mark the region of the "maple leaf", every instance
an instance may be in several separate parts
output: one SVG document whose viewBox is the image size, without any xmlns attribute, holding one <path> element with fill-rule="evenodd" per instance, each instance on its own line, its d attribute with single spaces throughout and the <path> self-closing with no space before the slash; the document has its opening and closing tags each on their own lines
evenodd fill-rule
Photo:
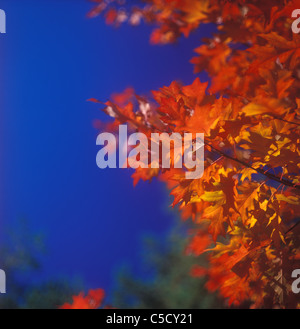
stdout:
<svg viewBox="0 0 300 329">
<path fill-rule="evenodd" d="M 77 296 L 73 296 L 73 303 L 71 304 L 67 303 L 60 307 L 62 309 L 98 309 L 101 305 L 103 301 L 105 294 L 103 289 L 99 289 L 95 290 L 90 290 L 86 296 L 84 296 L 84 293 L 81 293 Z"/>
<path fill-rule="evenodd" d="M 208 273 L 207 269 L 203 268 L 203 267 L 196 265 L 194 265 L 191 270 L 190 273 L 192 277 L 202 277 Z"/>
<path fill-rule="evenodd" d="M 253 73 L 257 72 L 259 67 L 267 68 L 272 69 L 276 63 L 276 61 L 280 61 L 281 65 L 286 65 L 288 68 L 296 66 L 300 53 L 300 40 L 299 36 L 294 34 L 292 40 L 289 40 L 281 36 L 275 32 L 271 32 L 266 34 L 261 34 L 258 36 L 267 41 L 265 45 L 255 45 L 248 50 L 250 52 L 255 55 L 257 59 L 252 62 L 249 68 L 249 73 Z"/>
<path fill-rule="evenodd" d="M 227 64 L 227 60 L 230 55 L 232 51 L 230 47 L 225 43 L 214 40 L 213 39 L 209 45 L 203 45 L 195 49 L 195 52 L 200 56 L 192 58 L 191 63 L 195 65 L 194 73 L 198 73 L 204 71 L 202 70 L 207 70 L 208 72 L 216 74 Z"/>
<path fill-rule="evenodd" d="M 190 241 L 186 251 L 188 253 L 192 253 L 196 255 L 197 256 L 201 255 L 207 248 L 211 243 L 212 242 L 210 237 L 206 234 L 199 232 L 198 233 L 198 234 L 193 237 L 191 241 Z"/>
</svg>

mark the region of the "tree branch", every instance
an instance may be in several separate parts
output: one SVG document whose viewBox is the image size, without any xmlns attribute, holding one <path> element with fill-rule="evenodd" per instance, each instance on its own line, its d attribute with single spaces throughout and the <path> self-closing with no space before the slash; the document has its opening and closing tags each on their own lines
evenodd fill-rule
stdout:
<svg viewBox="0 0 300 329">
<path fill-rule="evenodd" d="M 224 157 L 240 164 L 246 167 L 255 171 L 260 174 L 261 174 L 270 179 L 286 186 L 295 188 L 299 190 L 300 190 L 300 185 L 296 185 L 294 184 L 290 181 L 284 178 L 277 177 L 276 175 L 270 173 L 263 170 L 259 168 L 255 168 L 253 167 L 249 164 L 248 163 L 233 157 L 218 149 L 213 146 L 205 141 L 204 140 L 204 144 L 220 155 Z"/>
</svg>

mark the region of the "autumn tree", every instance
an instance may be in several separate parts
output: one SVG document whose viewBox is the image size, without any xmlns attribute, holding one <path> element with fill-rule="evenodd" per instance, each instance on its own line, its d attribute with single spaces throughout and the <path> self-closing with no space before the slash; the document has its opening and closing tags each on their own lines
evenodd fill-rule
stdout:
<svg viewBox="0 0 300 329">
<path fill-rule="evenodd" d="M 210 291 L 217 291 L 228 300 L 228 304 L 237 306 L 248 300 L 253 308 L 296 308 L 300 306 L 299 297 L 291 291 L 291 272 L 300 266 L 299 214 L 300 208 L 300 129 L 300 36 L 292 32 L 292 12 L 300 6 L 300 0 L 239 0 L 235 1 L 213 0 L 155 0 L 141 1 L 134 7 L 119 2 L 98 0 L 90 16 L 104 15 L 108 24 L 119 25 L 126 21 L 136 26 L 142 21 L 155 25 L 150 40 L 153 44 L 174 42 L 182 35 L 187 37 L 202 24 L 213 23 L 217 25 L 217 33 L 203 41 L 195 51 L 195 55 L 191 60 L 196 74 L 205 70 L 209 76 L 209 81 L 201 81 L 198 77 L 190 85 L 184 86 L 177 82 L 153 92 L 153 99 L 145 99 L 128 90 L 105 103 L 104 111 L 115 120 L 108 127 L 114 132 L 119 124 L 127 123 L 131 130 L 142 132 L 150 137 L 151 132 L 205 133 L 205 170 L 201 179 L 185 180 L 185 169 L 137 169 L 133 175 L 134 183 L 156 177 L 166 183 L 174 197 L 173 206 L 177 206 L 183 219 L 191 219 L 197 224 L 197 231 L 190 240 L 189 250 L 197 255 L 208 253 L 209 268 L 195 267 L 192 272 L 194 276 L 203 276 L 207 278 L 206 288 Z"/>
</svg>

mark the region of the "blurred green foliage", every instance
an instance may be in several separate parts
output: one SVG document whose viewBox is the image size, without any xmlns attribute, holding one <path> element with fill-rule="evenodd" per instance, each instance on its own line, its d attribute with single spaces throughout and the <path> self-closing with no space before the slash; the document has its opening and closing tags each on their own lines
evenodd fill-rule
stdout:
<svg viewBox="0 0 300 329">
<path fill-rule="evenodd" d="M 13 231 L 8 231 L 5 235 L 5 239 L 1 240 L 0 251 L 0 268 L 6 272 L 7 290 L 7 294 L 0 294 L 0 309 L 54 309 L 72 300 L 72 296 L 82 290 L 82 285 L 79 281 L 71 283 L 63 279 L 55 279 L 44 282 L 38 282 L 39 275 L 41 270 L 41 264 L 40 257 L 44 254 L 45 249 L 42 235 L 32 235 L 26 224 L 26 221 L 20 221 L 18 228 Z"/>
<path fill-rule="evenodd" d="M 191 309 L 224 308 L 224 301 L 214 294 L 208 292 L 205 288 L 205 279 L 194 278 L 190 276 L 190 270 L 194 264 L 206 266 L 205 256 L 197 257 L 184 253 L 187 243 L 187 234 L 186 227 L 181 226 L 174 229 L 166 239 L 147 237 L 144 242 L 142 256 L 145 260 L 144 275 L 138 277 L 134 276 L 127 270 L 119 271 L 118 280 L 111 303 L 116 308 L 176 309 Z M 31 235 L 24 221 L 17 230 L 6 235 L 7 239 L 0 244 L 0 268 L 5 270 L 7 278 L 7 294 L 0 294 L 0 309 L 54 309 L 64 304 L 72 302 L 72 296 L 84 290 L 83 285 L 80 281 L 71 283 L 62 279 L 55 279 L 39 282 L 39 276 L 41 268 L 40 256 L 45 252 L 43 238 L 39 235 Z"/>
<path fill-rule="evenodd" d="M 205 288 L 205 278 L 202 279 L 191 277 L 190 270 L 194 264 L 206 266 L 205 256 L 195 258 L 193 255 L 186 255 L 184 252 L 187 242 L 187 236 L 186 231 L 182 227 L 178 227 L 172 231 L 166 242 L 162 242 L 160 239 L 149 237 L 145 239 L 144 256 L 149 273 L 149 280 L 142 280 L 133 276 L 128 270 L 122 270 L 118 277 L 118 287 L 115 293 L 114 298 L 113 305 L 118 308 L 166 309 L 194 309 L 225 308 L 224 301 L 215 294 L 209 293 Z"/>
</svg>

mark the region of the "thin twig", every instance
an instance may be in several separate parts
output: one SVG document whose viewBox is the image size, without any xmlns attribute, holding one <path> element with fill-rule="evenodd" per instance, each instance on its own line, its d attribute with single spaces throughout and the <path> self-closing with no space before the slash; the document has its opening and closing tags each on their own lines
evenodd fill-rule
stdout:
<svg viewBox="0 0 300 329">
<path fill-rule="evenodd" d="M 300 185 L 296 185 L 294 184 L 290 181 L 286 179 L 277 177 L 276 175 L 270 173 L 259 168 L 255 168 L 253 167 L 249 164 L 248 163 L 233 157 L 218 149 L 213 146 L 205 141 L 204 140 L 204 144 L 209 147 L 216 152 L 226 158 L 236 162 L 240 164 L 261 174 L 270 179 L 286 186 L 292 187 L 297 189 L 300 190 Z"/>
</svg>

